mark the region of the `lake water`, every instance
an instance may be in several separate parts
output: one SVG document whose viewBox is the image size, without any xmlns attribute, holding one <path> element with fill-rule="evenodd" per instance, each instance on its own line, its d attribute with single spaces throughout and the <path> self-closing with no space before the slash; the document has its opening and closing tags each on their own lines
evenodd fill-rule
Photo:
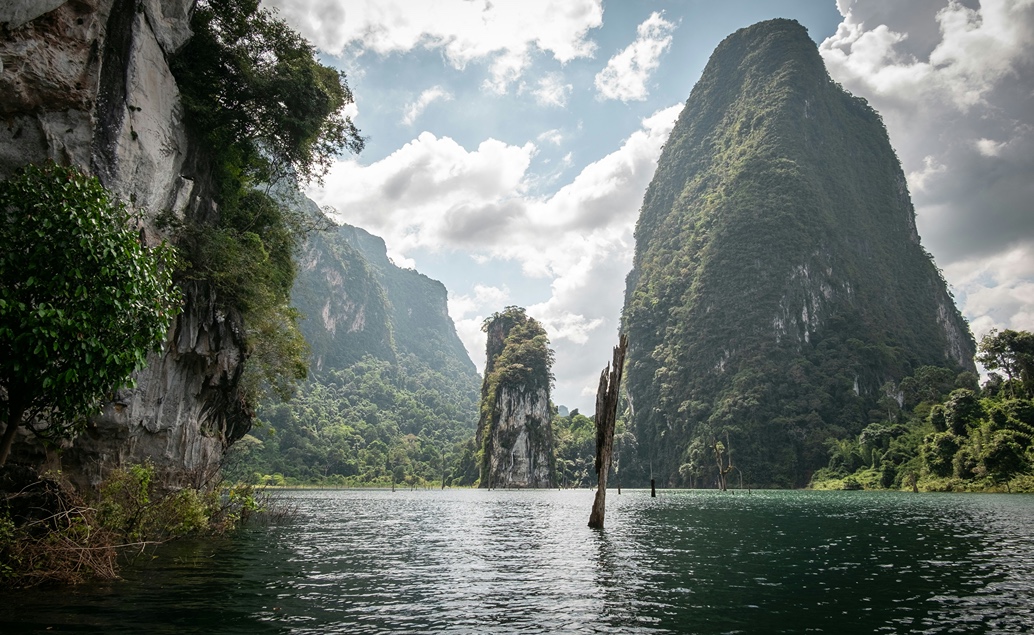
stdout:
<svg viewBox="0 0 1034 635">
<path fill-rule="evenodd" d="M 592 491 L 399 491 L 304 491 L 284 493 L 300 510 L 293 524 L 253 530 L 228 540 L 174 543 L 123 572 L 126 580 L 72 589 L 0 594 L 0 632 L 5 633 L 811 633 L 1005 633 L 1034 631 L 1034 496 L 764 491 L 746 492 L 662 491 L 652 500 L 647 491 L 608 492 L 607 527 L 603 532 L 586 528 Z"/>
</svg>

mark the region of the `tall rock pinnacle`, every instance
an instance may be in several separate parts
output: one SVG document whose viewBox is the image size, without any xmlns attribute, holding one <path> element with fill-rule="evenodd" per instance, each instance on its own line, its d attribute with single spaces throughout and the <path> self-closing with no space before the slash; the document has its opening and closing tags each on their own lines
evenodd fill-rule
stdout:
<svg viewBox="0 0 1034 635">
<path fill-rule="evenodd" d="M 930 255 L 921 246 L 905 178 L 878 112 L 831 80 L 807 31 L 795 21 L 777 19 L 745 28 L 727 37 L 714 52 L 672 132 L 646 194 L 637 227 L 634 266 L 627 280 L 623 326 L 629 337 L 628 392 L 642 469 L 649 464 L 662 482 L 706 485 L 715 468 L 714 441 L 728 439 L 735 465 L 747 481 L 758 485 L 799 486 L 824 462 L 827 437 L 857 432 L 880 416 L 879 401 L 897 396 L 896 383 L 924 364 L 973 371 L 974 341 Z"/>
</svg>

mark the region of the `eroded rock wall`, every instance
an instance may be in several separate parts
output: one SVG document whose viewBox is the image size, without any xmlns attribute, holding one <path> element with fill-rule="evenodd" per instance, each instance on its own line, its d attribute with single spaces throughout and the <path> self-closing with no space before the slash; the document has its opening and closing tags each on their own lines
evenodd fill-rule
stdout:
<svg viewBox="0 0 1034 635">
<path fill-rule="evenodd" d="M 511 306 L 504 313 L 494 315 L 486 324 L 486 365 L 482 393 L 481 414 L 476 435 L 476 443 L 481 450 L 479 487 L 484 488 L 546 488 L 555 486 L 555 463 L 550 392 L 549 364 L 537 365 L 534 360 L 540 354 L 547 358 L 545 333 L 541 326 L 521 310 Z M 541 341 L 536 342 L 535 335 L 540 335 Z"/>
<path fill-rule="evenodd" d="M 192 145 L 185 128 L 179 92 L 169 66 L 170 56 L 190 38 L 189 15 L 194 0 L 7 0 L 0 10 L 0 179 L 27 163 L 48 160 L 75 165 L 97 176 L 103 184 L 143 214 L 142 233 L 150 243 L 168 237 L 153 222 L 160 213 L 171 212 L 181 219 L 205 222 L 217 213 L 206 191 L 204 149 Z M 247 431 L 251 419 L 237 391 L 245 357 L 240 316 L 219 311 L 210 285 L 200 281 L 183 285 L 184 309 L 170 331 L 161 354 L 151 354 L 148 365 L 134 376 L 134 387 L 119 390 L 83 435 L 60 456 L 60 466 L 81 485 L 96 483 L 113 465 L 150 460 L 159 468 L 201 479 L 213 473 L 226 446 Z M 23 442 L 13 456 L 39 460 L 39 449 Z"/>
<path fill-rule="evenodd" d="M 549 397 L 546 389 L 525 390 L 521 387 L 514 388 L 500 387 L 495 404 L 498 415 L 491 428 L 491 441 L 485 445 L 488 481 L 480 483 L 483 487 L 500 488 L 546 488 L 554 486 L 553 451 Z"/>
</svg>

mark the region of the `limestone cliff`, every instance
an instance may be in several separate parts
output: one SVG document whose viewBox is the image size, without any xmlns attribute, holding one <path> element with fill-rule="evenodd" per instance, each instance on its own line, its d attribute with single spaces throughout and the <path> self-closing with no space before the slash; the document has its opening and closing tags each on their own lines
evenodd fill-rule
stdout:
<svg viewBox="0 0 1034 635">
<path fill-rule="evenodd" d="M 372 268 L 361 254 L 342 239 L 342 228 L 310 237 L 299 258 L 299 272 L 292 291 L 292 302 L 306 318 L 300 326 L 312 351 L 311 369 L 315 375 L 327 370 L 344 368 L 367 355 L 393 362 L 397 360 L 390 320 L 391 309 L 384 290 Z"/>
<path fill-rule="evenodd" d="M 642 476 L 654 473 L 674 484 L 714 481 L 714 441 L 729 438 L 737 465 L 747 481 L 762 485 L 801 486 L 813 470 L 826 463 L 826 438 L 854 434 L 883 415 L 878 400 L 897 392 L 896 384 L 925 364 L 973 372 L 974 341 L 931 257 L 921 246 L 905 178 L 878 113 L 829 79 L 815 44 L 801 25 L 789 20 L 772 20 L 735 32 L 718 46 L 689 98 L 660 157 L 637 224 L 634 267 L 628 278 L 623 322 L 629 338 L 627 386 Z"/>
<path fill-rule="evenodd" d="M 551 368 L 553 358 L 544 329 L 520 307 L 508 307 L 504 312 L 495 314 L 485 323 L 487 360 L 482 391 L 481 413 L 475 441 L 481 450 L 480 488 L 533 487 L 538 488 L 555 486 L 555 463 L 551 422 L 552 406 L 550 402 Z"/>
<path fill-rule="evenodd" d="M 207 191 L 203 150 L 191 142 L 185 130 L 176 82 L 167 60 L 190 37 L 189 14 L 193 0 L 7 0 L 0 8 L 0 179 L 22 165 L 48 159 L 77 166 L 97 176 L 103 184 L 144 215 L 141 231 L 150 242 L 163 237 L 154 220 L 163 212 L 204 225 L 217 213 Z M 219 309 L 211 287 L 202 280 L 184 284 L 185 308 L 171 329 L 162 353 L 151 355 L 148 366 L 134 375 L 135 387 L 119 390 L 87 432 L 62 454 L 63 467 L 83 484 L 97 481 L 104 470 L 118 463 L 151 460 L 159 467 L 200 477 L 213 471 L 225 447 L 248 430 L 251 420 L 236 391 L 244 359 L 240 316 Z M 25 444 L 14 451 L 31 460 L 33 449 Z"/>
</svg>

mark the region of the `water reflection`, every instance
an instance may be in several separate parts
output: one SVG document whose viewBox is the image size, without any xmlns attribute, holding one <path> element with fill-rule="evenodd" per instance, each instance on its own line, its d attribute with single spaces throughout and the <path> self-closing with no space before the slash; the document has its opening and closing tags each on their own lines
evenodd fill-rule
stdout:
<svg viewBox="0 0 1034 635">
<path fill-rule="evenodd" d="M 63 592 L 4 593 L 0 601 L 15 609 L 0 619 L 2 633 L 42 632 L 179 633 L 186 632 L 247 633 L 669 633 L 798 632 L 995 633 L 1024 632 L 1034 627 L 1034 497 L 800 492 L 665 492 L 653 500 L 647 491 L 626 490 L 608 498 L 607 529 L 597 532 L 586 527 L 592 491 L 306 491 L 291 494 L 301 513 L 296 523 L 217 542 L 177 543 L 162 549 L 154 559 L 126 571 L 126 581 Z"/>
</svg>

